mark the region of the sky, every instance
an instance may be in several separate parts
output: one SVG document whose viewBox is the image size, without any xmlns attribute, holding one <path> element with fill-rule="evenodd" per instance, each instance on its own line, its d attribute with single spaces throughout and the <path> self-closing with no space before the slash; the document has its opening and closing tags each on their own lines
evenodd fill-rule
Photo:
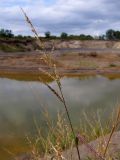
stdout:
<svg viewBox="0 0 120 160">
<path fill-rule="evenodd" d="M 99 35 L 103 34 L 107 31 L 105 30 L 111 29 L 120 30 L 120 0 L 0 0 L 0 28 L 11 29 L 15 35 L 16 34 L 30 35 L 32 34 L 30 29 L 28 25 L 25 21 L 25 19 L 20 9 L 21 6 L 25 11 L 33 23 L 36 29 L 39 33 L 40 35 L 44 35 L 45 31 L 50 31 L 52 35 L 60 35 L 61 32 L 66 32 L 69 34 L 78 34 L 76 35 L 84 34 Z"/>
</svg>

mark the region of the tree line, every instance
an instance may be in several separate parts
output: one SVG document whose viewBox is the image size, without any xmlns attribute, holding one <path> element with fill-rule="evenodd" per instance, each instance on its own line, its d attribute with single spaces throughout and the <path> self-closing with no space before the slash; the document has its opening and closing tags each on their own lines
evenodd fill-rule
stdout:
<svg viewBox="0 0 120 160">
<path fill-rule="evenodd" d="M 15 38 L 22 39 L 29 38 L 33 38 L 30 36 L 16 35 L 13 34 L 12 30 L 6 29 L 0 29 L 0 38 Z"/>
<path fill-rule="evenodd" d="M 68 39 L 85 40 L 92 40 L 96 39 L 101 40 L 120 40 L 120 31 L 111 29 L 110 29 L 108 30 L 107 30 L 105 34 L 98 36 L 87 35 L 83 34 L 77 35 L 68 35 L 67 33 L 63 32 L 59 35 L 61 36 L 56 36 L 52 35 L 50 31 L 45 32 L 45 36 L 43 36 L 47 39 L 66 39 L 70 40 Z M 15 38 L 20 39 L 31 38 L 31 39 L 34 38 L 30 36 L 16 35 L 13 34 L 12 30 L 5 29 L 1 29 L 0 32 L 0 38 Z"/>
</svg>

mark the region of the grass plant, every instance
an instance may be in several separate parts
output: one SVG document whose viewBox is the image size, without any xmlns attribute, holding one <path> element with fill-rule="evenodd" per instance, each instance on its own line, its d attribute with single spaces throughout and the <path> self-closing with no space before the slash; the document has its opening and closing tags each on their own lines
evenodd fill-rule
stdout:
<svg viewBox="0 0 120 160">
<path fill-rule="evenodd" d="M 58 111 L 57 117 L 58 118 L 54 121 L 47 111 L 44 112 L 44 117 L 47 128 L 47 132 L 43 133 L 41 128 L 39 127 L 38 122 L 35 121 L 35 124 L 37 132 L 36 136 L 31 140 L 30 138 L 27 138 L 28 140 L 31 152 L 32 158 L 38 160 L 42 160 L 43 156 L 46 160 L 53 159 L 60 159 L 74 160 L 74 155 L 69 159 L 70 157 L 67 159 L 67 155 L 64 153 L 68 150 L 69 150 L 69 154 L 72 154 L 75 147 L 75 144 L 74 137 L 71 130 L 70 126 L 66 120 L 65 115 L 66 114 L 60 113 Z M 99 160 L 97 159 L 104 160 L 110 160 L 111 156 L 109 153 L 109 146 L 111 142 L 112 137 L 116 130 L 117 131 L 118 131 L 118 127 L 119 121 L 118 122 L 119 113 L 117 110 L 114 115 L 114 116 L 110 114 L 104 123 L 101 120 L 99 113 L 97 113 L 96 118 L 97 119 L 92 120 L 84 113 L 84 116 L 86 120 L 81 121 L 79 127 L 75 128 L 75 132 L 81 134 L 78 134 L 79 144 L 81 145 L 85 145 L 85 149 L 89 151 L 90 152 L 92 156 L 91 157 L 86 155 L 84 159 Z M 90 144 L 88 144 L 92 141 L 95 141 L 96 139 L 100 139 L 95 148 Z M 112 156 L 117 157 L 118 157 L 120 153 L 116 153 Z M 108 137 L 106 140 L 106 135 L 108 135 Z M 116 114 L 118 115 L 116 119 Z M 82 160 L 84 160 L 83 157 Z"/>
<path fill-rule="evenodd" d="M 91 152 L 96 159 L 100 159 L 104 160 L 106 159 L 106 155 L 109 147 L 110 142 L 114 132 L 115 132 L 118 127 L 120 118 L 120 109 L 117 113 L 117 117 L 115 122 L 111 130 L 109 129 L 110 125 L 105 127 L 106 128 L 102 128 L 102 123 L 101 125 L 100 120 L 96 121 L 95 124 L 93 124 L 87 120 L 87 115 L 85 119 L 89 122 L 87 126 L 85 127 L 90 127 L 91 131 L 90 135 L 92 136 L 90 138 L 88 135 L 88 128 L 87 128 L 86 132 L 85 130 L 80 128 L 78 136 L 72 124 L 71 117 L 69 111 L 69 107 L 66 102 L 63 92 L 63 90 L 59 74 L 57 70 L 57 66 L 55 62 L 53 54 L 52 55 L 54 48 L 54 44 L 50 53 L 47 53 L 43 43 L 40 38 L 40 37 L 37 32 L 32 23 L 23 9 L 22 10 L 22 11 L 26 19 L 26 22 L 30 25 L 31 29 L 34 34 L 39 45 L 43 50 L 43 54 L 42 57 L 40 57 L 49 68 L 50 72 L 43 70 L 40 67 L 39 70 L 48 76 L 55 81 L 57 85 L 57 89 L 54 88 L 47 83 L 42 80 L 42 77 L 38 77 L 45 85 L 59 100 L 63 105 L 64 107 L 67 118 L 68 121 L 66 122 L 63 117 L 58 114 L 58 118 L 56 124 L 55 123 L 53 127 L 52 120 L 48 120 L 48 114 L 46 114 L 47 123 L 48 125 L 49 131 L 45 137 L 42 135 L 41 131 L 37 126 L 38 132 L 38 136 L 35 140 L 34 143 L 28 138 L 29 143 L 31 146 L 32 154 L 35 160 L 39 160 L 41 155 L 44 153 L 43 157 L 47 157 L 46 159 L 50 159 L 46 156 L 50 155 L 51 159 L 65 159 L 62 155 L 63 151 L 74 146 L 76 147 L 76 153 L 78 157 L 79 160 L 81 160 L 80 154 L 79 147 L 78 148 L 79 143 L 85 143 L 86 146 Z M 91 146 L 87 144 L 88 141 L 82 136 L 84 135 L 90 139 L 95 138 L 93 139 L 100 137 L 98 136 L 103 136 L 103 140 L 104 138 L 105 133 L 110 133 L 109 137 L 107 142 L 104 141 L 104 147 L 103 151 L 98 151 Z M 74 160 L 74 156 L 73 159 Z"/>
<path fill-rule="evenodd" d="M 51 90 L 51 91 L 61 102 L 63 105 L 65 109 L 69 124 L 73 135 L 76 148 L 78 156 L 78 158 L 79 160 L 81 159 L 80 157 L 80 153 L 78 147 L 78 145 L 76 139 L 77 139 L 76 134 L 74 131 L 74 130 L 70 116 L 69 110 L 67 105 L 66 102 L 66 101 L 63 94 L 61 82 L 59 74 L 57 71 L 56 64 L 52 63 L 53 58 L 52 55 L 52 54 L 47 54 L 46 55 L 46 51 L 44 46 L 40 39 L 38 34 L 32 23 L 27 15 L 21 7 L 21 9 L 26 19 L 26 22 L 30 25 L 31 29 L 35 36 L 41 48 L 45 50 L 45 52 L 43 52 L 43 56 L 42 59 L 48 66 L 49 67 L 52 69 L 52 73 L 46 72 L 48 71 L 42 70 L 44 71 L 42 72 L 46 74 L 56 82 L 58 89 L 58 91 L 57 91 L 53 88 L 47 83 L 42 82 Z M 51 53 L 52 53 L 53 49 L 54 51 L 54 45 L 51 51 Z M 38 78 L 41 80 L 41 77 Z"/>
</svg>

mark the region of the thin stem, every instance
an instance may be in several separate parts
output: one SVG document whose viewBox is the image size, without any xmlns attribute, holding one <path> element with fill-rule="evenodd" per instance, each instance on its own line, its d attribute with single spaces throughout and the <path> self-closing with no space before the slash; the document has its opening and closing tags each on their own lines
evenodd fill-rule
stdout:
<svg viewBox="0 0 120 160">
<path fill-rule="evenodd" d="M 80 155 L 80 154 L 77 141 L 76 142 L 76 137 L 73 127 L 70 116 L 67 105 L 66 106 L 66 102 L 62 91 L 62 89 L 58 84 L 60 92 L 63 100 L 63 102 L 66 112 L 70 126 L 73 134 L 76 147 L 78 156 L 78 159 L 81 160 Z"/>
<path fill-rule="evenodd" d="M 80 156 L 78 145 L 76 138 L 77 138 L 74 131 L 70 116 L 67 105 L 66 106 L 66 102 L 62 91 L 61 84 L 59 77 L 59 76 L 56 72 L 56 68 L 54 65 L 53 70 L 55 74 L 55 77 L 57 84 L 58 87 L 61 95 L 60 97 L 59 94 L 50 86 L 46 83 L 44 83 L 60 100 L 63 104 L 65 108 L 65 109 L 68 119 L 70 126 L 71 129 L 73 134 L 76 147 L 78 155 L 78 159 L 80 160 L 81 159 Z M 40 42 L 38 43 L 42 45 L 41 41 L 37 32 L 29 18 L 23 9 L 21 8 L 22 11 L 25 17 L 27 22 L 30 26 L 32 30 L 32 31 L 35 35 L 36 39 Z M 50 65 L 50 67 L 52 67 L 51 62 L 51 60 L 50 63 L 49 62 L 50 59 L 47 58 L 47 60 L 46 58 L 47 56 L 45 51 L 44 55 L 45 57 L 43 58 L 45 62 L 47 61 L 48 66 Z M 53 45 L 52 51 L 54 50 L 54 46 Z M 45 49 L 43 45 L 42 47 L 44 49 Z"/>
<path fill-rule="evenodd" d="M 110 142 L 112 137 L 115 131 L 119 124 L 120 114 L 120 107 L 117 114 L 117 116 L 115 124 L 114 124 L 110 134 L 109 138 L 107 142 L 107 144 L 105 148 L 104 154 L 103 154 L 105 158 Z"/>
</svg>

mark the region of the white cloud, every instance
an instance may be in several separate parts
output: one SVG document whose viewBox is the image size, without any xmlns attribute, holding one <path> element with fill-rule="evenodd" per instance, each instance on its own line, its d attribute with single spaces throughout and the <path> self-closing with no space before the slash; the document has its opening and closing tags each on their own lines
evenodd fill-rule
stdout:
<svg viewBox="0 0 120 160">
<path fill-rule="evenodd" d="M 30 30 L 25 23 L 24 18 L 19 8 L 19 6 L 23 7 L 27 13 L 30 18 L 32 19 L 33 23 L 41 33 L 43 33 L 48 30 L 49 30 L 54 34 L 60 34 L 62 31 L 67 32 L 71 34 L 79 34 L 83 33 L 90 34 L 95 34 L 95 33 L 99 34 L 105 32 L 106 29 L 112 28 L 119 29 L 119 18 L 120 20 L 119 12 L 120 2 L 116 1 L 116 3 L 113 3 L 113 0 L 88 0 L 90 1 L 82 0 L 58 0 L 50 5 L 46 5 L 45 0 L 35 0 L 37 1 L 29 0 L 18 0 L 16 3 L 16 0 L 0 0 L 0 27 L 9 28 L 13 30 L 16 34 L 21 33 L 25 34 L 29 34 Z"/>
</svg>

